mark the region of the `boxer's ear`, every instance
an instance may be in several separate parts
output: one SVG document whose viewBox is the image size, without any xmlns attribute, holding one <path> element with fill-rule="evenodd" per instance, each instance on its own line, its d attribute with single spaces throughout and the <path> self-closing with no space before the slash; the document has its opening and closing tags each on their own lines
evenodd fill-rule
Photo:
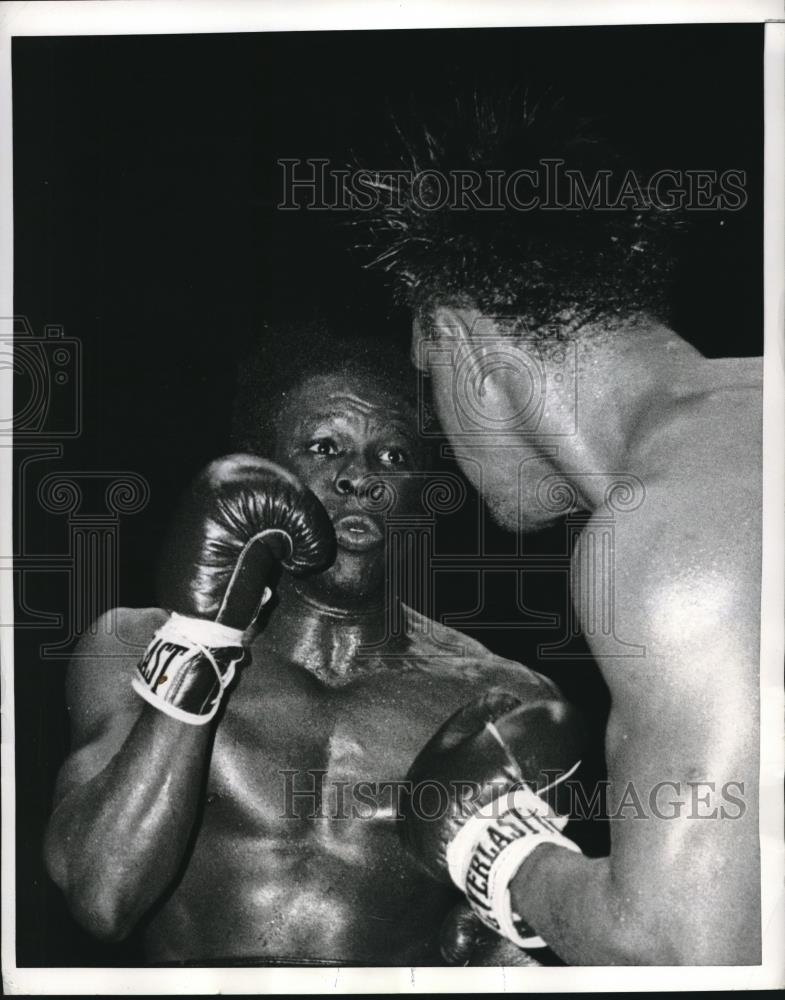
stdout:
<svg viewBox="0 0 785 1000">
<path fill-rule="evenodd" d="M 497 317 L 487 315 L 472 305 L 462 306 L 438 305 L 432 310 L 430 323 L 433 338 L 444 345 L 478 348 L 495 344 L 500 334 Z"/>
<path fill-rule="evenodd" d="M 457 347 L 467 346 L 484 334 L 494 333 L 495 328 L 494 321 L 472 306 L 455 306 L 440 304 L 425 312 L 416 314 L 413 320 L 412 353 L 412 362 L 416 368 L 427 373 L 432 350 L 442 345 L 453 350 Z"/>
<path fill-rule="evenodd" d="M 433 336 L 438 339 L 468 341 L 474 333 L 481 315 L 475 308 L 459 307 L 440 305 L 433 309 L 430 320 Z"/>
</svg>

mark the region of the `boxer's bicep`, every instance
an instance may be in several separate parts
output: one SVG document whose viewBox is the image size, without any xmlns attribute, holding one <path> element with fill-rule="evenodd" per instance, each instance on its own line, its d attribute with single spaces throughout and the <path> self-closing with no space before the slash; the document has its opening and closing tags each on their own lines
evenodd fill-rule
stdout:
<svg viewBox="0 0 785 1000">
<path fill-rule="evenodd" d="M 609 912 L 619 914 L 633 955 L 639 951 L 657 963 L 715 964 L 757 962 L 759 946 L 757 808 L 755 754 L 750 752 L 736 711 L 718 703 L 703 705 L 695 699 L 692 710 L 653 705 L 650 721 L 622 710 L 611 714 L 606 738 L 609 782 L 608 811 L 610 818 L 611 848 L 608 863 Z"/>
</svg>

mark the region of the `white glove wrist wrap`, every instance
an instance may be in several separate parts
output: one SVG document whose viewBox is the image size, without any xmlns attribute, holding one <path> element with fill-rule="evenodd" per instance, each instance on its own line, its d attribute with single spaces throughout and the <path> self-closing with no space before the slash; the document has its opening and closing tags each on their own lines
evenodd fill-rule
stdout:
<svg viewBox="0 0 785 1000">
<path fill-rule="evenodd" d="M 547 944 L 539 936 L 521 933 L 515 923 L 522 924 L 521 919 L 512 913 L 509 885 L 522 863 L 536 847 L 544 843 L 553 843 L 579 853 L 579 847 L 560 832 L 568 821 L 568 817 L 560 816 L 528 786 L 521 786 L 494 799 L 466 821 L 447 847 L 447 861 L 451 877 L 457 886 L 464 891 L 473 910 L 485 924 L 520 947 L 543 947 Z"/>
<path fill-rule="evenodd" d="M 133 689 L 146 701 L 165 714 L 192 725 L 208 724 L 217 713 L 224 690 L 234 678 L 236 663 L 243 658 L 242 642 L 243 632 L 217 623 L 173 614 L 155 634 L 143 657 L 131 682 Z"/>
<path fill-rule="evenodd" d="M 244 632 L 240 630 L 215 622 L 204 619 L 189 617 L 173 612 L 167 622 L 162 628 L 171 631 L 184 639 L 188 639 L 195 644 L 199 644 L 212 648 L 218 648 L 242 645 Z"/>
</svg>

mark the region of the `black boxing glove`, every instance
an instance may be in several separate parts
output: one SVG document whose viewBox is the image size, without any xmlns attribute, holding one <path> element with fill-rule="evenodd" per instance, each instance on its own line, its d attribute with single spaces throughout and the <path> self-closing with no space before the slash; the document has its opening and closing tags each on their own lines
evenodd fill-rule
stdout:
<svg viewBox="0 0 785 1000">
<path fill-rule="evenodd" d="M 439 937 L 440 952 L 447 965 L 468 965 L 478 946 L 495 936 L 478 917 L 467 903 L 462 902 L 457 904 L 450 910 L 442 924 Z"/>
<path fill-rule="evenodd" d="M 206 724 L 216 715 L 223 691 L 233 679 L 236 664 L 244 655 L 244 635 L 271 594 L 270 586 L 279 565 L 298 575 L 325 569 L 335 557 L 336 541 L 330 518 L 315 495 L 286 470 L 258 456 L 231 455 L 212 462 L 197 478 L 185 498 L 165 548 L 159 582 L 160 605 L 173 613 L 167 622 L 159 629 L 142 659 L 131 685 L 143 698 L 168 715 L 192 724 Z"/>
<path fill-rule="evenodd" d="M 452 882 L 466 894 L 469 905 L 486 926 L 524 948 L 546 946 L 511 909 L 509 884 L 523 861 L 539 845 L 548 841 L 578 852 L 579 848 L 561 832 L 569 819 L 558 810 L 562 782 L 578 768 L 582 734 L 576 713 L 556 697 L 535 698 L 526 702 L 506 691 L 495 687 L 453 715 L 421 751 L 407 774 L 410 795 L 402 802 L 402 833 L 408 850 L 433 877 Z"/>
</svg>

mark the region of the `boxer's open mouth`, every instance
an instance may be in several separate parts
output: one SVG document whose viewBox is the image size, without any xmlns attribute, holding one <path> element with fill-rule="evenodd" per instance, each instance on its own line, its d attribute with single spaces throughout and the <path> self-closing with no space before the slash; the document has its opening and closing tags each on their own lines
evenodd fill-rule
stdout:
<svg viewBox="0 0 785 1000">
<path fill-rule="evenodd" d="M 384 536 L 381 528 L 374 520 L 367 516 L 354 514 L 342 517 L 335 524 L 336 537 L 339 545 L 344 548 L 353 551 L 364 551 L 384 543 Z"/>
</svg>

